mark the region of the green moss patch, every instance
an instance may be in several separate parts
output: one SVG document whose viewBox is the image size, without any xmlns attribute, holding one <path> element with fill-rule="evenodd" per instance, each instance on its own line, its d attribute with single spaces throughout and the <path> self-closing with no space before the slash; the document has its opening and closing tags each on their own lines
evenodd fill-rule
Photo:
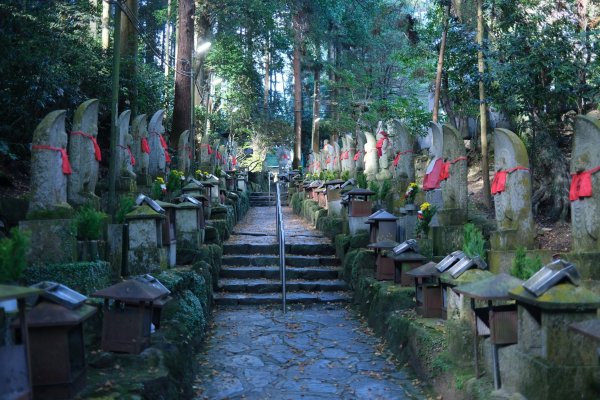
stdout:
<svg viewBox="0 0 600 400">
<path fill-rule="evenodd" d="M 23 276 L 26 285 L 30 285 L 42 281 L 52 281 L 61 283 L 85 295 L 88 295 L 94 292 L 110 285 L 111 281 L 111 272 L 110 263 L 103 261 L 92 261 L 90 262 L 80 262 L 64 264 L 56 264 L 44 266 L 31 266 L 25 269 Z"/>
</svg>

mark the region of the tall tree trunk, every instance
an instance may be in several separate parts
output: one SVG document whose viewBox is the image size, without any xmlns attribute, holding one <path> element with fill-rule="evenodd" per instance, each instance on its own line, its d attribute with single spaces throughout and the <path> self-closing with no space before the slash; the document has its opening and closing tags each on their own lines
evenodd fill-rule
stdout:
<svg viewBox="0 0 600 400">
<path fill-rule="evenodd" d="M 102 49 L 107 50 L 110 44 L 110 26 L 109 28 L 110 21 L 110 5 L 111 3 L 107 1 L 102 1 L 102 15 L 101 19 L 102 33 Z"/>
<path fill-rule="evenodd" d="M 440 101 L 440 94 L 442 77 L 444 58 L 446 43 L 447 36 L 449 15 L 450 9 L 450 2 L 445 6 L 444 15 L 443 27 L 438 60 L 437 66 L 435 86 L 434 97 L 434 101 L 432 114 L 432 118 L 434 122 L 438 122 L 439 107 Z"/>
<path fill-rule="evenodd" d="M 265 47 L 264 59 L 265 67 L 264 83 L 263 102 L 263 113 L 265 118 L 269 119 L 269 107 L 270 85 L 270 60 L 271 58 L 268 41 Z"/>
<path fill-rule="evenodd" d="M 124 5 L 124 9 L 128 11 L 121 16 L 120 34 L 122 39 L 121 51 L 122 69 L 122 73 L 124 84 L 128 88 L 127 95 L 123 100 L 128 108 L 130 108 L 133 116 L 137 114 L 137 88 L 136 79 L 138 44 L 138 36 L 136 28 L 133 24 L 138 18 L 138 0 L 127 0 Z"/>
<path fill-rule="evenodd" d="M 193 26 L 194 4 L 194 0 L 179 0 L 177 43 L 177 54 L 175 80 L 175 89 L 173 111 L 173 120 L 170 140 L 172 144 L 177 144 L 180 136 L 185 130 L 190 129 L 191 117 L 191 75 L 193 71 L 191 63 L 194 32 Z"/>
<path fill-rule="evenodd" d="M 311 140 L 313 152 L 319 152 L 319 130 L 320 108 L 320 60 L 317 60 L 314 67 L 313 74 L 314 78 L 313 93 L 313 97 L 312 130 Z M 317 54 L 319 50 L 317 45 Z"/>
<path fill-rule="evenodd" d="M 117 208 L 116 205 L 116 186 L 118 171 L 117 158 L 114 156 L 117 150 L 118 132 L 119 102 L 120 82 L 120 45 L 121 41 L 120 34 L 121 14 L 119 5 L 115 3 L 113 54 L 112 83 L 111 108 L 111 130 L 110 143 L 109 176 L 108 209 L 113 218 L 113 223 L 115 218 Z"/>
<path fill-rule="evenodd" d="M 587 33 L 585 33 L 584 44 L 582 52 L 583 53 L 581 58 L 584 59 L 584 67 L 579 70 L 579 80 L 581 85 L 585 86 L 587 82 L 587 69 L 589 66 L 591 59 L 592 52 L 589 37 Z M 587 32 L 589 23 L 588 12 L 588 8 L 589 0 L 577 0 L 578 27 L 579 32 Z M 584 97 L 580 96 L 578 100 L 579 108 L 579 113 L 584 113 L 586 106 Z"/>
<path fill-rule="evenodd" d="M 98 4 L 98 0 L 89 0 L 90 10 L 90 21 L 89 25 L 90 31 L 90 35 L 93 39 L 97 39 L 98 29 L 97 16 Z"/>
<path fill-rule="evenodd" d="M 329 109 L 330 119 L 334 122 L 333 127 L 333 131 L 336 136 L 339 134 L 339 129 L 338 125 L 339 119 L 337 103 L 338 99 L 337 78 L 336 70 L 337 62 L 337 49 L 334 42 L 334 38 L 329 42 L 328 49 L 328 60 L 330 67 L 328 75 L 330 91 L 329 89 Z"/>
<path fill-rule="evenodd" d="M 302 137 L 302 97 L 301 92 L 302 88 L 301 75 L 301 31 L 300 16 L 298 12 L 294 16 L 294 40 L 293 63 L 294 87 L 294 124 L 295 140 L 293 162 L 292 166 L 295 170 L 300 166 Z"/>
<path fill-rule="evenodd" d="M 485 70 L 483 48 L 484 31 L 483 10 L 483 0 L 477 0 L 477 33 L 478 55 L 478 71 L 480 76 L 479 81 L 480 112 L 481 140 L 481 167 L 483 182 L 483 201 L 485 206 L 489 208 L 492 204 L 491 197 L 489 174 L 488 147 L 487 134 L 488 125 L 487 120 L 487 110 L 485 96 L 485 86 L 483 76 Z"/>
<path fill-rule="evenodd" d="M 167 78 L 169 74 L 170 64 L 170 56 L 171 35 L 172 37 L 171 30 L 171 0 L 167 0 L 167 13 L 165 29 L 165 37 L 166 37 L 165 41 L 164 52 L 165 56 L 164 57 L 165 61 L 164 66 L 164 74 Z"/>
</svg>

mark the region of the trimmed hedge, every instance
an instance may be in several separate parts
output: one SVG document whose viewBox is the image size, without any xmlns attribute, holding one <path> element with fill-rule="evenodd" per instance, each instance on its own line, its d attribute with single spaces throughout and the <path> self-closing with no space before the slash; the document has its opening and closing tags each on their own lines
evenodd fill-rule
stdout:
<svg viewBox="0 0 600 400">
<path fill-rule="evenodd" d="M 31 266 L 26 269 L 23 275 L 24 283 L 30 285 L 43 281 L 52 281 L 61 283 L 85 295 L 89 295 L 94 292 L 110 285 L 112 272 L 110 267 L 110 263 L 103 261 L 90 261 L 88 262 L 79 262 L 64 264 L 54 264 L 43 266 Z"/>
</svg>

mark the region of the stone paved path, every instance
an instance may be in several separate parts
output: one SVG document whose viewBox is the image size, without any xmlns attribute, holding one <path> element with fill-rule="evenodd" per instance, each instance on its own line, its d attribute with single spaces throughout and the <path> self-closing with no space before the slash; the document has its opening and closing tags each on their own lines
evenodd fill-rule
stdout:
<svg viewBox="0 0 600 400">
<path fill-rule="evenodd" d="M 198 360 L 201 369 L 196 383 L 197 399 L 390 399 L 425 399 L 423 393 L 413 385 L 407 371 L 398 368 L 388 359 L 379 339 L 363 331 L 363 326 L 342 306 L 316 305 L 305 309 L 299 308 L 293 309 L 284 315 L 276 308 L 237 307 L 216 310 L 214 331 Z"/>
<path fill-rule="evenodd" d="M 399 369 L 387 358 L 379 339 L 365 332 L 364 327 L 344 305 L 314 305 L 307 308 L 295 305 L 285 316 L 278 307 L 237 306 L 216 309 L 213 315 L 214 329 L 198 359 L 200 370 L 196 384 L 197 399 L 364 399 L 424 399 L 423 393 L 413 385 L 405 370 Z M 245 219 L 234 228 L 233 241 L 250 243 L 275 241 L 274 207 L 251 208 Z M 287 243 L 330 242 L 302 219 L 286 208 L 284 214 Z"/>
</svg>

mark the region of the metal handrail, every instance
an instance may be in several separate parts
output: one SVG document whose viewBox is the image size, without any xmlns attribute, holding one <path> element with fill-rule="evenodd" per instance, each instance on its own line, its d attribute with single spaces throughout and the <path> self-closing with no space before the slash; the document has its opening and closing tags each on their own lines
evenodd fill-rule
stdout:
<svg viewBox="0 0 600 400">
<path fill-rule="evenodd" d="M 281 181 L 276 183 L 276 199 L 277 229 L 279 249 L 279 254 L 280 272 L 282 291 L 282 303 L 283 313 L 286 313 L 286 278 L 285 245 L 285 234 L 281 202 L 281 188 L 280 190 Z"/>
</svg>

